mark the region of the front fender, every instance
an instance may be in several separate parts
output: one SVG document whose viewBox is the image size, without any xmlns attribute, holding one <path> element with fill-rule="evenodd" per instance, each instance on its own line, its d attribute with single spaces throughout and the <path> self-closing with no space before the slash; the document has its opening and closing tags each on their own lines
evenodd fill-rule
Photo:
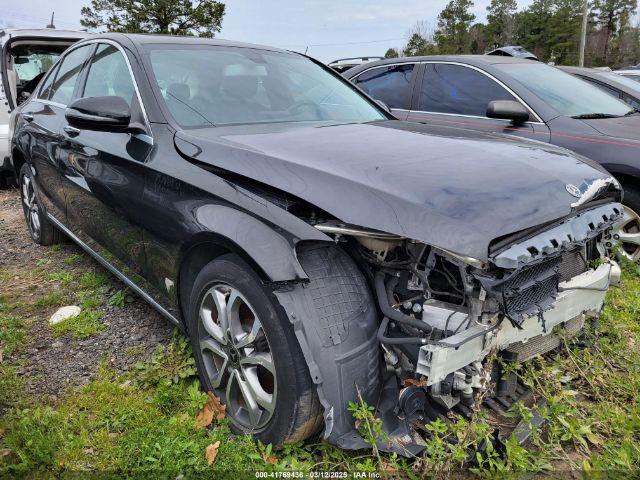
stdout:
<svg viewBox="0 0 640 480">
<path fill-rule="evenodd" d="M 205 231 L 216 232 L 217 242 L 233 251 L 243 254 L 252 263 L 260 269 L 261 276 L 266 280 L 272 282 L 279 282 L 308 280 L 307 275 L 297 259 L 295 249 L 296 244 L 301 241 L 321 241 L 332 242 L 329 237 L 309 225 L 307 233 L 303 239 L 280 228 L 271 226 L 255 217 L 230 206 L 215 204 L 207 204 L 197 208 L 194 213 L 195 220 Z"/>
</svg>

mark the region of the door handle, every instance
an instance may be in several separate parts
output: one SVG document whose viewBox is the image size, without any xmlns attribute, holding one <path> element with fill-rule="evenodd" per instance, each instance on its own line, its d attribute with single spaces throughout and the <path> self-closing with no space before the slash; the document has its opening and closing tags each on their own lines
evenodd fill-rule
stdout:
<svg viewBox="0 0 640 480">
<path fill-rule="evenodd" d="M 81 130 L 77 128 L 68 125 L 63 128 L 63 130 L 70 136 L 75 136 L 79 134 L 80 134 Z"/>
<path fill-rule="evenodd" d="M 29 114 L 22 114 L 22 118 L 27 122 L 29 123 L 33 121 L 34 119 L 33 115 Z"/>
</svg>

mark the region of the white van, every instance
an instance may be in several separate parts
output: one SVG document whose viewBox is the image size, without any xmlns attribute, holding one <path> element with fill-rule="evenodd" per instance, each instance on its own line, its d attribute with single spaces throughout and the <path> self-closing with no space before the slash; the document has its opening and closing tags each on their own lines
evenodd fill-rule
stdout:
<svg viewBox="0 0 640 480">
<path fill-rule="evenodd" d="M 0 31 L 0 71 L 1 75 L 0 88 L 0 185 L 13 182 L 13 177 L 9 163 L 9 118 L 12 110 L 26 99 L 34 91 L 41 79 L 62 53 L 72 44 L 88 35 L 86 32 L 58 30 L 54 29 L 6 29 Z"/>
</svg>

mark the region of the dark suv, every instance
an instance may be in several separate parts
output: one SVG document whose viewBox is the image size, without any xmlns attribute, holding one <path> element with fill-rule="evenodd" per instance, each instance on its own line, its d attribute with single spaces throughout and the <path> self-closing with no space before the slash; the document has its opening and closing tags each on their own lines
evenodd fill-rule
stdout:
<svg viewBox="0 0 640 480">
<path fill-rule="evenodd" d="M 251 433 L 267 444 L 301 440 L 322 429 L 329 442 L 348 449 L 367 446 L 346 406 L 359 398 L 376 407 L 388 439 L 379 448 L 414 454 L 424 447 L 413 427 L 460 405 L 471 408 L 493 371 L 498 381 L 503 374 L 485 366 L 488 352 L 497 351 L 510 361 L 525 361 L 560 344 L 559 329 L 569 338 L 600 313 L 607 289 L 619 279 L 619 267 L 609 258 L 604 235 L 622 215 L 619 184 L 599 166 L 556 147 L 464 129 L 406 123 L 396 120 L 329 68 L 302 55 L 265 47 L 196 38 L 114 34 L 97 36 L 73 45 L 16 112 L 10 156 L 19 178 L 25 217 L 33 240 L 46 246 L 65 233 L 189 335 L 203 388 L 221 396 L 234 431 Z"/>
</svg>

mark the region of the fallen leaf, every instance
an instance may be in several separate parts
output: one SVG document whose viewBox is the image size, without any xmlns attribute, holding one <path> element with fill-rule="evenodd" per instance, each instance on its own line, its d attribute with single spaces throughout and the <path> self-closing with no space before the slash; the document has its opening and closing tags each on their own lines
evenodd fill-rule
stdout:
<svg viewBox="0 0 640 480">
<path fill-rule="evenodd" d="M 220 441 L 216 441 L 216 442 L 206 447 L 205 453 L 206 459 L 209 465 L 211 465 L 215 462 L 220 444 Z"/>
<path fill-rule="evenodd" d="M 13 452 L 9 449 L 1 449 L 0 452 L 0 459 L 4 458 L 4 457 L 8 456 Z"/>
<path fill-rule="evenodd" d="M 382 467 L 381 468 L 382 473 L 386 475 L 391 475 L 395 476 L 398 472 L 396 468 L 393 466 L 387 463 L 383 463 Z"/>
<path fill-rule="evenodd" d="M 264 462 L 264 463 L 274 465 L 277 463 L 277 459 L 276 457 L 272 455 L 268 455 L 264 452 L 262 452 L 262 458 Z"/>
<path fill-rule="evenodd" d="M 403 385 L 406 387 L 411 386 L 422 387 L 426 386 L 426 380 L 425 378 L 417 379 L 412 378 L 408 378 L 403 381 Z"/>
<path fill-rule="evenodd" d="M 204 428 L 208 426 L 212 423 L 214 416 L 219 421 L 225 418 L 226 406 L 221 403 L 220 399 L 211 392 L 206 393 L 209 397 L 207 402 L 197 415 L 195 420 L 196 422 L 195 428 L 198 429 Z"/>
</svg>

